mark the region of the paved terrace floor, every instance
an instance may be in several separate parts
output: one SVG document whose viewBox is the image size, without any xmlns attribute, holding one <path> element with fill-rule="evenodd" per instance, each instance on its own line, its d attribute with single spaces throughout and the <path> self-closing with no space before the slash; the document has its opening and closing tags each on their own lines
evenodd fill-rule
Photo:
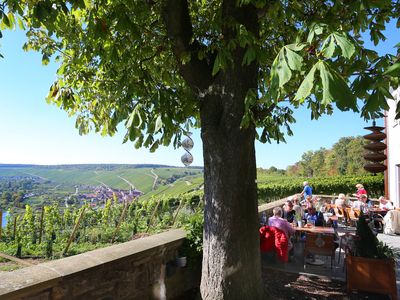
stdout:
<svg viewBox="0 0 400 300">
<path fill-rule="evenodd" d="M 316 256 L 316 258 L 321 260 L 325 263 L 321 266 L 314 266 L 306 263 L 306 268 L 304 268 L 304 260 L 303 256 L 304 250 L 304 240 L 299 239 L 294 245 L 294 255 L 288 263 L 284 264 L 276 261 L 274 257 L 269 254 L 262 254 L 262 260 L 263 268 L 271 269 L 277 271 L 302 275 L 306 275 L 317 278 L 333 280 L 345 282 L 346 280 L 345 268 L 343 266 L 343 251 L 341 255 L 340 263 L 338 265 L 339 251 L 337 248 L 335 255 L 335 261 L 333 266 L 331 269 L 331 261 L 330 257 L 320 256 Z M 397 254 L 396 265 L 397 291 L 398 296 L 400 300 L 400 261 L 399 257 L 400 253 L 400 235 L 392 235 L 378 234 L 378 239 L 393 247 Z M 362 299 L 389 299 L 389 297 L 373 294 L 362 296 Z M 353 300 L 353 297 L 348 298 Z"/>
</svg>

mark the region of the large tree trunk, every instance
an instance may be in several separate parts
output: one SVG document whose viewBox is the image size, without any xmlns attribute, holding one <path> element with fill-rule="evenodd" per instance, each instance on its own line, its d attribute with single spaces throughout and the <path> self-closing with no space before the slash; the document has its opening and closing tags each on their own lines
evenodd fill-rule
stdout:
<svg viewBox="0 0 400 300">
<path fill-rule="evenodd" d="M 262 299 L 262 292 L 258 228 L 256 176 L 256 167 L 254 143 L 255 139 L 255 127 L 241 129 L 240 124 L 244 109 L 244 91 L 242 83 L 246 80 L 232 74 L 226 74 L 220 85 L 216 86 L 215 95 L 208 95 L 202 107 L 201 115 L 205 182 L 205 213 L 201 291 L 203 299 Z"/>
<path fill-rule="evenodd" d="M 193 33 L 187 0 L 166 0 L 163 7 L 164 19 L 169 37 L 172 42 L 174 52 L 179 62 L 182 55 L 191 53 L 190 61 L 179 64 L 181 74 L 200 102 L 201 133 L 203 142 L 203 147 L 205 182 L 205 197 L 203 255 L 201 293 L 204 300 L 228 299 L 253 300 L 262 299 L 261 273 L 258 228 L 255 149 L 254 150 L 255 132 L 254 125 L 250 124 L 246 129 L 240 127 L 245 111 L 245 97 L 249 90 L 257 91 L 257 64 L 243 65 L 243 59 L 246 49 L 238 46 L 232 51 L 231 63 L 213 77 L 212 72 L 214 61 L 212 56 L 203 60 L 199 59 L 198 52 L 205 46 L 192 39 Z M 221 7 L 221 16 L 226 22 L 222 29 L 221 36 L 227 45 L 228 41 L 237 39 L 236 27 L 231 24 L 230 20 L 235 20 L 256 36 L 259 32 L 256 7 L 250 5 L 238 7 L 235 0 L 223 0 Z"/>
</svg>

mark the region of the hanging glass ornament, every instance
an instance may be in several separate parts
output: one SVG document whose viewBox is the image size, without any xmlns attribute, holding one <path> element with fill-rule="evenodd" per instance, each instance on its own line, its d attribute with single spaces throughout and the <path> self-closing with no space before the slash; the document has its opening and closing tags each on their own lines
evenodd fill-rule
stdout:
<svg viewBox="0 0 400 300">
<path fill-rule="evenodd" d="M 194 144 L 193 140 L 189 137 L 185 139 L 184 139 L 181 144 L 184 149 L 188 151 L 189 151 L 193 148 Z"/>
<path fill-rule="evenodd" d="M 187 153 L 183 154 L 181 158 L 182 163 L 186 166 L 189 166 L 193 161 L 193 157 L 191 153 L 189 151 L 193 148 L 194 144 L 194 143 L 190 136 L 191 136 L 191 133 L 188 133 L 186 138 L 181 142 L 181 145 Z"/>
<path fill-rule="evenodd" d="M 181 160 L 182 162 L 186 167 L 190 165 L 193 161 L 193 157 L 189 152 L 182 155 Z"/>
</svg>

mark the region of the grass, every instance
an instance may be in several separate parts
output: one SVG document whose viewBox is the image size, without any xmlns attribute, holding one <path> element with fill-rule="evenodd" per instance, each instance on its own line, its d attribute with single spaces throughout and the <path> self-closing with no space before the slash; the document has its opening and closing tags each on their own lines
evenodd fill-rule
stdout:
<svg viewBox="0 0 400 300">
<path fill-rule="evenodd" d="M 0 264 L 0 271 L 4 272 L 8 272 L 16 270 L 20 268 L 21 267 L 17 264 L 8 263 L 6 264 Z"/>
<path fill-rule="evenodd" d="M 141 197 L 142 200 L 150 199 L 151 197 L 156 196 L 174 197 L 187 192 L 198 189 L 203 185 L 203 175 L 193 175 L 176 180 L 174 183 L 158 187 L 156 190 L 152 191 Z"/>
</svg>

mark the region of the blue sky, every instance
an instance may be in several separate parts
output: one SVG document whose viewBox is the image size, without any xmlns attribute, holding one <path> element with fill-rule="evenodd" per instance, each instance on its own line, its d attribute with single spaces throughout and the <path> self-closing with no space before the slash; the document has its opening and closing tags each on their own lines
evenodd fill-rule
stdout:
<svg viewBox="0 0 400 300">
<path fill-rule="evenodd" d="M 0 163 L 59 164 L 92 163 L 122 163 L 126 164 L 153 163 L 181 166 L 180 157 L 184 154 L 184 150 L 171 147 L 161 147 L 154 153 L 150 153 L 148 149 L 135 149 L 131 143 L 122 144 L 123 131 L 112 137 L 103 137 L 94 133 L 84 136 L 80 136 L 74 126 L 75 118 L 68 115 L 54 105 L 48 105 L 44 100 L 50 86 L 56 78 L 57 65 L 53 63 L 47 66 L 42 66 L 40 54 L 33 52 L 23 52 L 22 47 L 26 37 L 22 31 L 3 31 L 3 37 L 0 41 L 0 53 L 4 54 L 4 59 L 0 59 Z M 299 160 L 304 152 L 310 150 L 316 150 L 321 147 L 330 148 L 340 137 L 362 135 L 369 133 L 362 128 L 368 125 L 358 115 L 351 112 L 345 112 L 335 111 L 334 116 L 324 116 L 317 121 L 311 121 L 310 112 L 305 109 L 300 109 L 295 112 L 297 122 L 292 127 L 295 136 L 287 137 L 287 143 L 274 144 L 266 144 L 256 143 L 257 166 L 265 168 L 273 166 L 283 169 Z M 394 46 L 398 41 L 399 31 L 392 22 L 386 32 L 387 41 L 376 49 L 381 53 L 395 53 Z M 195 130 L 193 136 L 195 145 L 192 151 L 194 158 L 193 165 L 203 166 L 201 139 L 199 131 Z M 367 43 L 368 48 L 373 48 L 372 43 Z M 377 122 L 382 124 L 381 120 Z"/>
</svg>

